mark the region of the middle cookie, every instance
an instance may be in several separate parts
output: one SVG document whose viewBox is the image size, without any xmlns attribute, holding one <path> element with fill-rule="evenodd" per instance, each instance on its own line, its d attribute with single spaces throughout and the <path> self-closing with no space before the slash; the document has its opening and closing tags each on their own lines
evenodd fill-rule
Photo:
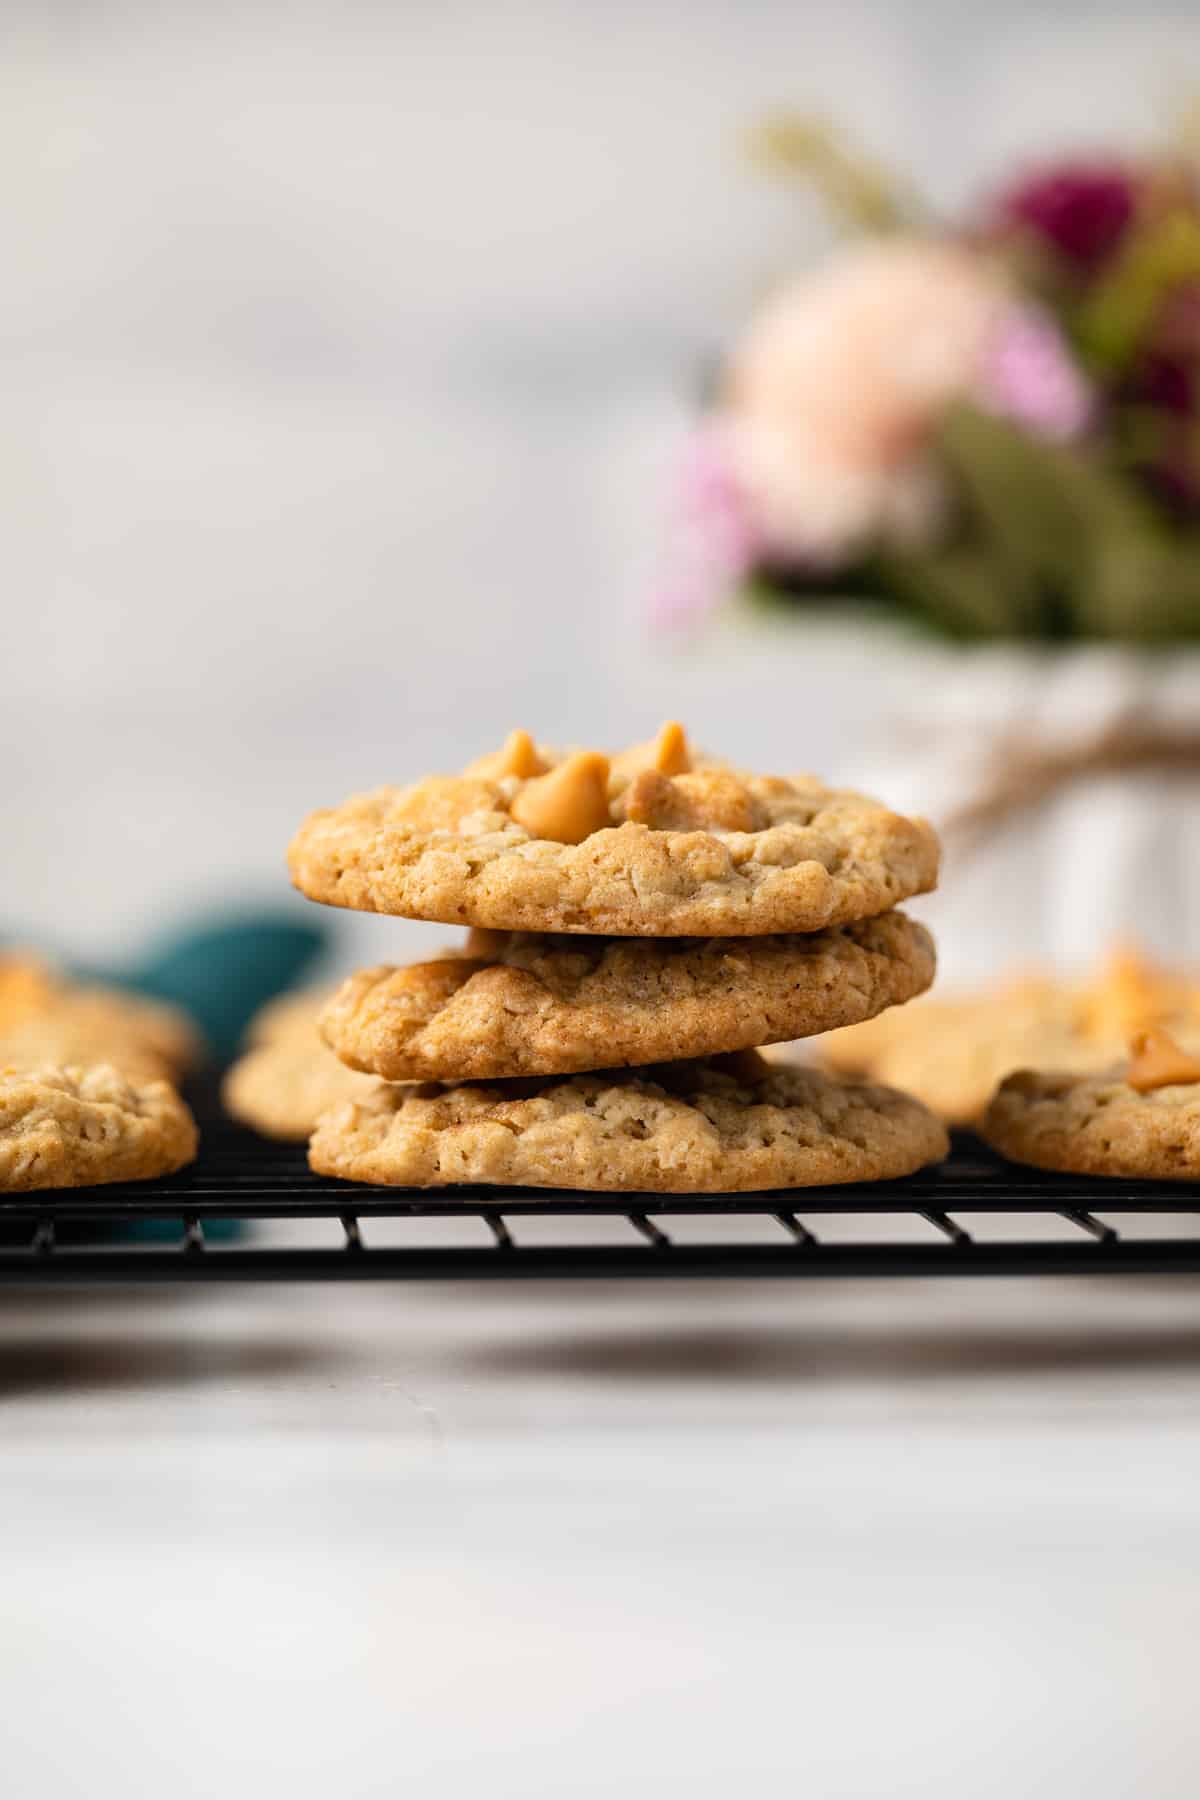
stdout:
<svg viewBox="0 0 1200 1800">
<path fill-rule="evenodd" d="M 402 967 L 382 966 L 358 972 L 344 983 L 323 1012 L 321 1035 L 346 1065 L 394 1082 L 471 1080 L 572 1073 L 712 1055 L 810 1036 L 862 1021 L 923 992 L 933 980 L 936 954 L 926 929 L 899 912 L 815 934 L 753 938 L 641 939 L 472 932 L 463 953 Z"/>
</svg>

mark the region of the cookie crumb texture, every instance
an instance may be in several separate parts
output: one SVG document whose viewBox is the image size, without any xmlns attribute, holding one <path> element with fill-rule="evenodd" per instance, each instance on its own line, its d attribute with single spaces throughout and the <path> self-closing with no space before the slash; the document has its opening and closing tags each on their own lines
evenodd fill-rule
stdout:
<svg viewBox="0 0 1200 1800">
<path fill-rule="evenodd" d="M 8 1192 L 87 1186 L 145 1179 L 171 1173 L 194 1159 L 197 1147 L 197 1132 L 190 1111 L 167 1082 L 132 1080 L 109 1064 L 83 1068 L 0 1069 L 0 1190 Z"/>
<path fill-rule="evenodd" d="M 828 789 L 813 777 L 763 777 L 704 760 L 673 776 L 619 756 L 608 763 L 606 822 L 583 818 L 581 842 L 536 835 L 527 826 L 552 809 L 525 804 L 525 791 L 581 757 L 536 747 L 537 775 L 479 773 L 493 758 L 459 777 L 434 777 L 407 788 L 386 787 L 309 816 L 292 842 L 288 859 L 294 885 L 314 900 L 359 910 L 514 931 L 597 933 L 622 936 L 733 936 L 814 931 L 881 913 L 936 884 L 940 846 L 926 822 L 904 818 L 861 794 Z"/>
<path fill-rule="evenodd" d="M 395 1081 L 467 1080 L 578 1072 L 696 1057 L 809 1036 L 868 1017 L 926 990 L 933 978 L 936 958 L 929 933 L 899 912 L 830 932 L 757 938 L 648 940 L 474 932 L 464 954 L 398 968 L 386 966 L 359 971 L 342 985 L 322 1017 L 324 1039 L 348 1066 Z"/>
<path fill-rule="evenodd" d="M 1122 1064 L 1102 1074 L 1083 1076 L 1062 1072 L 1021 1070 L 1001 1084 L 982 1122 L 981 1133 L 994 1148 L 1012 1160 L 1052 1171 L 1139 1179 L 1200 1180 L 1200 1084 L 1190 1083 L 1138 1092 L 1124 1079 L 1128 1065 Z"/>
<path fill-rule="evenodd" d="M 947 1153 L 945 1129 L 917 1102 L 886 1088 L 837 1084 L 811 1070 L 766 1068 L 752 1077 L 716 1064 L 693 1061 L 627 1075 L 610 1071 L 562 1081 L 511 1083 L 450 1089 L 381 1087 L 363 1101 L 324 1115 L 310 1144 L 310 1164 L 319 1173 L 382 1185 L 433 1187 L 467 1183 L 619 1192 L 720 1193 L 833 1184 L 906 1175 Z"/>
</svg>

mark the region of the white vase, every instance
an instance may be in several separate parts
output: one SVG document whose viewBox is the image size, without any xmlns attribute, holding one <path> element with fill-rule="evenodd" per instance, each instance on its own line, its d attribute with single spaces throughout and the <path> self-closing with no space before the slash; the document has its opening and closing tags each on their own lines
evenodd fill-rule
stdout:
<svg viewBox="0 0 1200 1800">
<path fill-rule="evenodd" d="M 1133 939 L 1155 955 L 1200 966 L 1200 760 L 1195 769 L 1152 765 L 1077 772 L 1032 806 L 1016 806 L 973 839 L 950 832 L 941 889 L 914 908 L 936 930 L 943 983 L 978 981 L 1016 962 L 1086 966 L 1117 938 Z M 854 773 L 859 785 L 885 796 L 898 810 L 919 811 L 943 828 L 987 791 L 1002 768 L 1047 754 L 1086 763 L 1088 749 L 1115 726 L 1135 724 L 1143 732 L 1179 737 L 1200 733 L 1200 653 L 1184 650 L 1151 656 L 1114 646 L 1052 651 L 1023 648 L 900 651 L 907 665 L 882 749 Z"/>
</svg>

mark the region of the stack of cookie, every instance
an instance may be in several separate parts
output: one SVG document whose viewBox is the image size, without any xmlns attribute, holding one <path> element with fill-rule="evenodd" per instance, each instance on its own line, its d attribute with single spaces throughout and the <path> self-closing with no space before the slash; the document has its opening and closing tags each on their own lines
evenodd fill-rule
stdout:
<svg viewBox="0 0 1200 1800">
<path fill-rule="evenodd" d="M 945 1130 L 921 1104 L 884 1087 L 835 1081 L 810 1068 L 768 1065 L 756 1048 L 860 1022 L 923 991 L 933 978 L 934 952 L 926 931 L 891 907 L 935 885 L 939 851 L 933 831 L 860 795 L 829 790 L 813 779 L 760 777 L 693 754 L 681 726 L 667 724 L 653 741 L 615 756 L 547 751 L 522 731 L 462 773 L 358 797 L 307 819 L 289 850 L 293 881 L 312 900 L 472 928 L 466 943 L 435 960 L 355 974 L 325 1007 L 321 1033 L 343 1063 L 382 1081 L 322 1114 L 309 1145 L 318 1172 L 374 1183 L 422 1187 L 468 1183 L 643 1192 L 721 1192 L 789 1188 L 903 1175 L 946 1153 Z"/>
<path fill-rule="evenodd" d="M 73 984 L 29 954 L 0 955 L 0 1191 L 26 1191 L 130 1181 L 169 1173 L 194 1159 L 197 1145 L 196 1124 L 177 1090 L 180 1079 L 199 1059 L 200 1043 L 189 1021 L 175 1008 L 114 989 Z"/>
</svg>

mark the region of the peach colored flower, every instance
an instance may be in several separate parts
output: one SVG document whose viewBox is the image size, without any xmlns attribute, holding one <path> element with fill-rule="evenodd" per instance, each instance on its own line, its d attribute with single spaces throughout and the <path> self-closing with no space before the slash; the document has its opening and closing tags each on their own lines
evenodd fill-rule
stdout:
<svg viewBox="0 0 1200 1800">
<path fill-rule="evenodd" d="M 965 246 L 911 237 L 862 242 L 778 291 L 755 319 L 730 362 L 720 411 L 732 465 L 759 534 L 774 556 L 810 563 L 837 562 L 875 538 L 923 542 L 935 532 L 942 513 L 940 484 L 927 456 L 930 436 L 946 406 L 969 391 L 990 333 L 1011 300 L 997 273 L 983 257 Z"/>
</svg>

